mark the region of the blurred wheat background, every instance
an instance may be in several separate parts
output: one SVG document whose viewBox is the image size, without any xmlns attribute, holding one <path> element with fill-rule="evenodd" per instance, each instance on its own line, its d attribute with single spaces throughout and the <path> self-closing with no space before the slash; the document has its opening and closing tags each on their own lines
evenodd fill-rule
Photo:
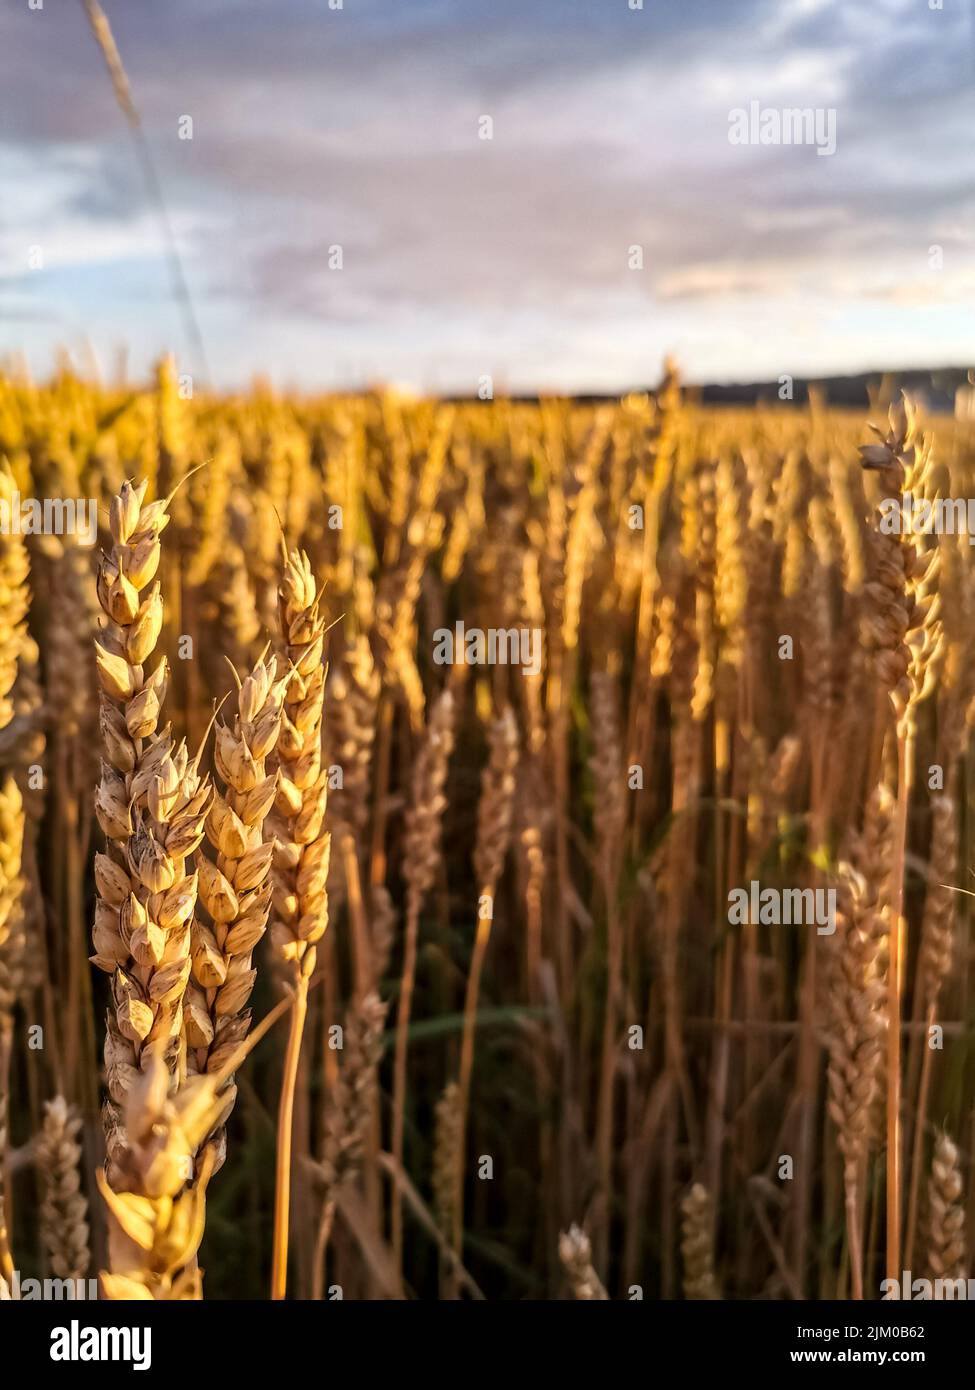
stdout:
<svg viewBox="0 0 975 1390">
<path fill-rule="evenodd" d="M 898 1262 L 918 1275 L 967 1274 L 972 1113 L 970 897 L 970 853 L 973 569 L 968 538 L 881 535 L 875 504 L 907 482 L 930 495 L 963 496 L 975 445 L 971 422 L 919 418 L 910 403 L 873 399 L 874 443 L 860 415 L 810 407 L 703 410 L 668 368 L 658 390 L 602 405 L 562 399 L 451 404 L 390 393 L 315 398 L 274 394 L 183 399 L 169 359 L 146 389 L 84 382 L 66 366 L 45 386 L 13 374 L 0 382 L 4 496 L 99 498 L 99 546 L 51 535 L 0 537 L 4 713 L 0 978 L 6 1278 L 105 1274 L 111 1297 L 266 1297 L 275 1247 L 275 1153 L 290 1134 L 290 1226 L 276 1292 L 298 1297 L 679 1298 L 877 1297 L 890 1254 L 893 1189 Z M 729 922 L 728 892 L 755 879 L 768 886 L 836 888 L 837 930 Z M 461 620 L 467 628 L 540 630 L 541 666 L 435 662 L 435 633 Z M 249 1057 L 239 1051 L 252 1022 L 276 1010 Z M 897 1108 L 899 1172 L 890 1168 L 891 1103 Z M 279 1112 L 293 1070 L 293 1121 Z M 295 1050 L 295 997 L 308 1012 Z"/>
</svg>

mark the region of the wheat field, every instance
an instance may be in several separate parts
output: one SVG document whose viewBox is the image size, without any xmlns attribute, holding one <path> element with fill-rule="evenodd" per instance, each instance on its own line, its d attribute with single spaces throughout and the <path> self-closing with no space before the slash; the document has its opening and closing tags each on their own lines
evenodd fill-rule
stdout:
<svg viewBox="0 0 975 1390">
<path fill-rule="evenodd" d="M 96 1279 L 104 1299 L 878 1299 L 884 1278 L 967 1278 L 972 1226 L 971 890 L 975 573 L 968 536 L 885 526 L 884 498 L 963 498 L 975 464 L 975 426 L 922 412 L 881 385 L 864 413 L 809 406 L 705 409 L 668 364 L 658 389 L 611 402 L 560 399 L 447 402 L 397 394 L 188 396 L 169 358 L 145 386 L 83 381 L 68 364 L 43 386 L 14 371 L 0 379 L 0 736 L 0 1271 L 4 1296 L 23 1297 L 29 1279 Z M 95 501 L 98 539 L 23 524 L 25 499 Z M 777 921 L 773 901 L 833 906 L 816 919 Z"/>
</svg>

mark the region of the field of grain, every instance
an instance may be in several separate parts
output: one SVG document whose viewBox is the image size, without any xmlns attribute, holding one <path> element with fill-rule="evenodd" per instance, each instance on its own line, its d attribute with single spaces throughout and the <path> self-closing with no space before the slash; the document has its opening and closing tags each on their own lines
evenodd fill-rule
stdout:
<svg viewBox="0 0 975 1390">
<path fill-rule="evenodd" d="M 104 1298 L 711 1299 L 879 1298 L 884 1277 L 964 1278 L 973 1226 L 971 840 L 975 569 L 967 535 L 892 534 L 877 507 L 883 497 L 965 497 L 975 461 L 975 428 L 878 394 L 864 416 L 807 407 L 703 410 L 668 368 L 658 390 L 609 404 L 557 399 L 447 403 L 395 394 L 189 397 L 168 359 L 146 387 L 91 385 L 65 368 L 47 384 L 0 379 L 0 698 L 0 1289 L 16 1298 L 29 1279 L 99 1278 Z M 20 534 L 26 499 L 97 499 L 98 543 L 70 534 Z M 733 904 L 753 891 L 835 893 L 835 915 L 793 925 Z"/>
</svg>

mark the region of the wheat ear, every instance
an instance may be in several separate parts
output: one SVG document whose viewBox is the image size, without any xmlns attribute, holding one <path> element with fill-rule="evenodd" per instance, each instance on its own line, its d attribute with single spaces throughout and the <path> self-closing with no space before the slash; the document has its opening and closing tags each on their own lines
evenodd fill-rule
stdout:
<svg viewBox="0 0 975 1390">
<path fill-rule="evenodd" d="M 879 527 L 872 532 L 873 572 L 865 588 L 864 643 L 871 650 L 880 686 L 888 691 L 896 719 L 898 766 L 898 794 L 895 826 L 888 981 L 886 1202 L 887 1208 L 886 1277 L 899 1279 L 901 1268 L 902 1137 L 901 1130 L 901 1002 L 905 957 L 904 880 L 908 812 L 912 787 L 917 705 L 930 693 L 943 639 L 936 586 L 940 559 L 938 548 L 925 549 L 925 542 L 909 528 L 906 536 L 889 535 Z M 881 442 L 860 447 L 862 465 L 880 470 L 882 486 L 899 500 L 902 490 L 933 503 L 937 495 L 929 448 L 919 432 L 915 407 L 906 397 L 890 408 L 888 434 L 873 428 Z"/>
<path fill-rule="evenodd" d="M 196 902 L 197 878 L 185 865 L 200 844 L 212 788 L 182 743 L 175 747 L 168 727 L 160 733 L 158 723 L 167 684 L 167 663 L 162 657 L 150 675 L 145 668 L 161 629 L 163 609 L 159 585 L 152 582 L 160 561 L 160 535 L 168 520 L 166 500 L 144 505 L 145 482 L 134 489 L 127 481 L 110 505 L 112 546 L 99 565 L 97 595 L 107 621 L 95 644 L 97 672 L 101 688 L 100 721 L 105 755 L 95 799 L 95 812 L 106 837 L 106 851 L 95 856 L 96 904 L 93 963 L 112 976 L 113 1006 L 109 1013 L 105 1045 L 105 1066 L 110 1099 L 105 1114 L 110 1180 L 126 1143 L 120 1110 L 149 1046 L 158 1042 L 177 1083 L 183 1071 L 182 1002 L 190 971 L 191 920 Z"/>
<path fill-rule="evenodd" d="M 325 1257 L 339 1191 L 343 1185 L 354 1181 L 360 1170 L 363 1154 L 369 1139 L 373 1113 L 378 1095 L 377 1070 L 383 1053 L 383 1034 L 387 1005 L 373 992 L 354 1004 L 346 1023 L 344 1057 L 337 1081 L 329 1096 L 325 1120 L 322 1158 L 317 1171 L 324 1187 L 315 1254 L 313 1280 L 313 1298 L 321 1299 Z"/>
<path fill-rule="evenodd" d="M 217 1155 L 213 1144 L 200 1149 L 205 1138 L 224 1123 L 234 1100 L 225 1083 L 251 1050 L 293 1004 L 283 999 L 228 1057 L 221 1071 L 189 1076 L 178 1090 L 173 1090 L 161 1040 L 145 1048 L 142 1068 L 125 1095 L 123 1120 L 128 1138 L 112 1183 L 101 1169 L 95 1176 L 109 1213 L 109 1269 L 99 1275 L 104 1298 L 111 1300 L 198 1300 L 202 1293 L 202 1278 L 196 1259 L 205 1224 L 205 1195 Z"/>
<path fill-rule="evenodd" d="M 620 849 L 625 825 L 626 809 L 618 694 L 615 673 L 600 671 L 593 674 L 591 681 L 593 752 L 590 763 L 594 784 L 594 826 L 596 834 L 596 857 L 606 913 L 606 983 L 596 1123 L 595 1147 L 603 1207 L 596 1236 L 600 1262 L 604 1264 L 612 1206 L 614 1089 L 616 1074 L 617 1018 L 622 993 L 623 931 L 620 919 L 617 886 Z"/>
<path fill-rule="evenodd" d="M 967 1261 L 963 1188 L 958 1148 L 943 1130 L 937 1137 L 933 1154 L 928 1192 L 929 1222 L 928 1265 L 933 1279 L 967 1279 Z"/>
<path fill-rule="evenodd" d="M 30 593 L 28 585 L 29 561 L 23 537 L 18 534 L 0 534 L 0 730 L 6 729 L 14 716 L 14 708 L 10 696 L 18 674 L 18 668 L 27 636 L 26 622 L 30 603 Z M 0 502 L 4 503 L 8 516 L 13 505 L 16 486 L 8 465 L 4 462 L 0 467 Z"/>
<path fill-rule="evenodd" d="M 467 1118 L 473 1069 L 477 1009 L 481 976 L 489 942 L 494 910 L 494 898 L 511 838 L 512 814 L 519 743 L 516 721 L 509 706 L 490 729 L 488 763 L 483 772 L 477 819 L 477 833 L 474 854 L 475 877 L 479 886 L 478 917 L 475 940 L 465 997 L 459 1076 L 458 1152 L 456 1165 L 453 1236 L 455 1254 L 461 1256 L 463 1227 L 463 1183 Z"/>
<path fill-rule="evenodd" d="M 863 834 L 857 842 L 857 870 L 845 864 L 842 869 L 831 997 L 833 1016 L 830 1032 L 828 1074 L 830 1113 L 836 1125 L 843 1164 L 847 1231 L 854 1300 L 863 1298 L 862 1236 L 859 1198 L 864 1163 L 875 1132 L 877 1103 L 880 1093 L 885 1026 L 885 950 L 889 929 L 888 878 L 892 845 L 893 795 L 882 783 L 871 797 Z"/>
<path fill-rule="evenodd" d="M 456 1081 L 449 1081 L 436 1102 L 432 1184 L 434 1210 L 438 1224 L 448 1243 L 452 1240 L 455 1224 L 455 1208 L 458 1190 L 462 1191 L 462 1173 L 458 1173 L 460 1161 L 460 1090 Z M 449 1271 L 441 1264 L 441 1292 L 451 1284 Z"/>
<path fill-rule="evenodd" d="M 403 1154 L 407 1068 L 408 1032 L 415 978 L 420 915 L 425 898 L 432 886 L 440 859 L 442 819 L 447 804 L 444 792 L 454 736 L 454 699 L 448 688 L 438 698 L 431 711 L 426 737 L 413 770 L 411 803 L 405 814 L 403 870 L 407 885 L 407 914 L 402 975 L 397 1011 L 394 1063 L 392 1145 L 394 1161 L 401 1165 Z M 392 1243 L 398 1270 L 402 1271 L 402 1199 L 398 1184 L 392 1196 Z"/>
<path fill-rule="evenodd" d="M 684 1296 L 690 1300 L 714 1300 L 719 1298 L 714 1269 L 714 1244 L 712 1204 L 709 1194 L 702 1184 L 694 1183 L 681 1202 L 682 1228 L 681 1241 L 684 1269 Z"/>
<path fill-rule="evenodd" d="M 935 1024 L 942 987 L 950 971 L 954 949 L 956 895 L 948 886 L 958 860 L 959 828 L 957 808 L 953 796 L 943 794 L 932 799 L 931 875 L 925 900 L 918 957 L 916 978 L 921 997 L 924 1032 L 921 1042 L 920 1074 L 917 1092 L 905 1237 L 905 1265 L 912 1268 L 922 1175 L 922 1156 L 934 1054 L 930 1042 L 931 1030 Z"/>
<path fill-rule="evenodd" d="M 278 595 L 279 620 L 288 674 L 277 754 L 278 784 L 274 810 L 267 827 L 275 842 L 272 870 L 274 920 L 270 937 L 279 957 L 292 968 L 295 994 L 279 1106 L 271 1298 L 282 1299 L 286 1294 L 290 1189 L 291 1143 L 294 1095 L 307 1002 L 308 983 L 316 963 L 316 945 L 328 926 L 327 881 L 331 838 L 324 826 L 327 796 L 327 770 L 322 765 L 322 720 L 326 670 L 324 662 L 325 621 L 319 610 L 321 600 L 307 555 L 294 551 L 287 560 Z"/>
<path fill-rule="evenodd" d="M 578 1225 L 574 1224 L 568 1230 L 559 1234 L 559 1256 L 568 1277 L 575 1300 L 596 1301 L 608 1300 L 608 1295 L 592 1264 L 591 1244 L 588 1235 Z"/>
<path fill-rule="evenodd" d="M 334 829 L 344 868 L 352 938 L 355 991 L 360 998 L 376 981 L 375 965 L 363 897 L 357 843 L 364 841 L 369 821 L 369 793 L 380 689 L 379 673 L 374 663 L 368 638 L 362 635 L 347 649 L 341 667 L 333 672 L 329 682 L 327 710 L 331 756 L 342 769 L 342 795 L 333 806 Z"/>
<path fill-rule="evenodd" d="M 145 1048 L 141 1072 L 126 1092 L 123 1115 L 127 1141 L 110 1184 L 103 1170 L 97 1173 L 98 1186 L 109 1212 L 109 1269 L 100 1275 L 103 1298 L 110 1300 L 148 1299 L 169 1301 L 196 1300 L 202 1296 L 202 1276 L 195 1260 L 205 1223 L 205 1194 L 216 1156 L 213 1146 L 207 1148 L 196 1166 L 193 1159 L 204 1137 L 224 1121 L 232 1098 L 219 1096 L 207 1077 L 191 1077 L 177 1092 L 171 1092 L 170 1076 L 158 1042 Z M 195 1166 L 195 1183 L 186 1183 Z"/>
<path fill-rule="evenodd" d="M 82 1148 L 79 1138 L 82 1120 L 74 1108 L 69 1106 L 62 1096 L 46 1103 L 43 1126 L 36 1145 L 36 1158 L 44 1193 L 40 1209 L 41 1236 L 49 1256 L 52 1273 L 60 1279 L 81 1280 L 87 1276 L 90 1262 L 88 1212 L 87 1201 L 81 1187 Z"/>
<path fill-rule="evenodd" d="M 14 1269 L 8 1232 L 9 1208 L 6 1182 L 8 1089 L 12 1042 L 13 1008 L 17 991 L 17 980 L 23 964 L 24 928 L 22 864 L 25 828 L 24 803 L 14 777 L 8 775 L 0 792 L 0 1277 L 12 1282 Z M 21 535 L 0 535 L 0 731 L 7 729 L 15 713 L 11 695 L 27 640 L 26 619 L 30 601 L 28 584 L 29 566 L 25 543 Z M 6 462 L 0 468 L 0 498 L 9 513 L 16 485 Z"/>
<path fill-rule="evenodd" d="M 214 760 L 222 791 L 217 790 L 206 823 L 206 835 L 217 853 L 215 864 L 201 854 L 198 861 L 199 900 L 209 920 L 194 919 L 192 934 L 192 976 L 184 1004 L 184 1029 L 189 1051 L 188 1063 L 190 1072 L 218 1072 L 249 1031 L 252 1013 L 247 1006 L 256 978 L 252 953 L 265 932 L 271 905 L 270 874 L 274 843 L 263 840 L 264 823 L 277 791 L 277 776 L 266 771 L 266 759 L 273 753 L 279 735 L 286 679 L 276 680 L 277 663 L 274 657 L 260 660 L 237 689 L 237 711 L 232 725 L 217 724 Z M 217 1167 L 224 1161 L 225 1134 L 214 1136 L 218 1144 Z"/>
</svg>

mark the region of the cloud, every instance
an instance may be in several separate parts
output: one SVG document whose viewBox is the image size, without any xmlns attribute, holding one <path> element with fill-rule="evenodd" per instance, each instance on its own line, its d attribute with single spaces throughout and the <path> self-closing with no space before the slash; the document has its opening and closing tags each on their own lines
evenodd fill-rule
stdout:
<svg viewBox="0 0 975 1390">
<path fill-rule="evenodd" d="M 691 266 L 661 277 L 655 287 L 656 295 L 663 300 L 707 299 L 741 295 L 772 295 L 786 293 L 795 288 L 794 281 L 790 288 L 786 277 L 771 270 L 760 270 L 738 265 L 718 265 Z"/>
<path fill-rule="evenodd" d="M 837 350 L 882 351 L 885 337 L 856 305 L 883 305 L 907 340 L 912 308 L 965 291 L 972 265 L 969 18 L 956 7 L 938 13 L 910 0 L 878 0 L 865 10 L 836 0 L 693 0 L 631 12 L 623 0 L 409 0 L 345 0 L 343 11 L 329 11 L 322 0 L 213 0 L 130 6 L 104 0 L 133 85 L 204 327 L 223 377 L 292 361 L 316 369 L 315 337 L 337 355 L 400 372 L 418 363 L 432 380 L 463 360 L 463 373 L 495 349 L 527 383 L 557 367 L 568 385 L 612 369 L 632 380 L 644 354 L 677 343 L 712 371 L 719 342 L 731 372 L 749 357 L 756 373 L 793 351 L 787 314 L 825 294 L 832 321 L 809 318 L 809 348 L 827 370 Z M 70 321 L 89 312 L 97 282 L 96 339 L 127 330 L 126 306 L 145 274 L 140 339 L 146 357 L 172 342 L 173 323 L 156 214 L 80 5 L 7 10 L 0 17 L 0 48 L 7 56 L 0 172 L 19 195 L 7 200 L 0 232 L 0 285 L 17 283 L 25 246 L 45 240 L 60 271 L 29 291 Z M 819 159 L 812 149 L 729 145 L 728 111 L 756 99 L 766 105 L 834 105 L 837 118 L 837 155 Z M 961 330 L 949 321 L 924 324 L 934 354 L 960 351 Z M 925 301 L 928 247 L 943 243 L 950 271 Z M 19 322 L 4 341 L 47 349 L 50 337 Z M 179 115 L 194 116 L 194 140 L 177 139 Z M 628 247 L 643 247 L 645 271 L 627 269 Z M 328 247 L 343 246 L 343 270 L 328 270 Z M 494 140 L 478 140 L 478 118 L 493 117 Z M 761 336 L 742 328 L 745 316 L 766 326 Z"/>
</svg>

